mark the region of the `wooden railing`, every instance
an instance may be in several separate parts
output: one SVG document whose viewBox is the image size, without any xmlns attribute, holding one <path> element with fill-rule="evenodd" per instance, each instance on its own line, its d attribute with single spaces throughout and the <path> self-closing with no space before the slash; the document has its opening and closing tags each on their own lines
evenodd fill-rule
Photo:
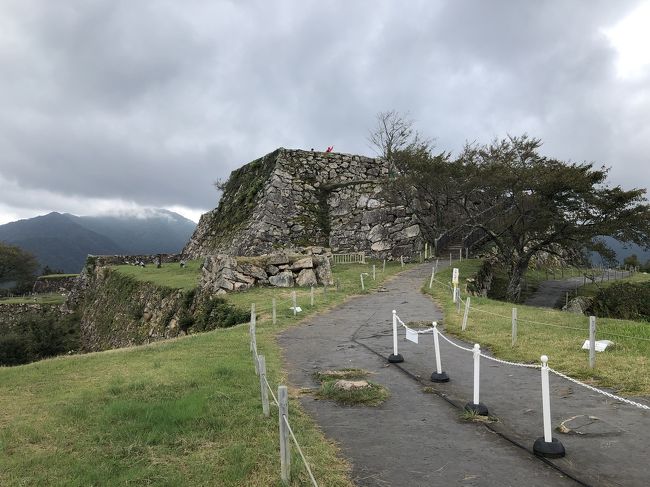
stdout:
<svg viewBox="0 0 650 487">
<path fill-rule="evenodd" d="M 364 264 L 366 263 L 365 258 L 365 252 L 355 252 L 351 253 L 346 253 L 332 254 L 332 258 L 331 261 L 332 265 L 337 264 L 357 263 Z"/>
</svg>

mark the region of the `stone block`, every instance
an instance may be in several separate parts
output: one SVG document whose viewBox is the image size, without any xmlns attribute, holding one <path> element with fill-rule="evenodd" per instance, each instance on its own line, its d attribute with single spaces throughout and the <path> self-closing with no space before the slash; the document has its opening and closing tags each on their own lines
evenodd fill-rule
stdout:
<svg viewBox="0 0 650 487">
<path fill-rule="evenodd" d="M 293 274 L 290 270 L 286 270 L 281 272 L 276 275 L 269 278 L 270 285 L 278 287 L 294 287 L 294 279 Z"/>
<path fill-rule="evenodd" d="M 299 271 L 303 269 L 310 269 L 314 267 L 313 257 L 305 257 L 295 261 L 291 264 L 291 270 L 295 271 Z"/>
<path fill-rule="evenodd" d="M 294 282 L 299 286 L 303 287 L 308 286 L 317 286 L 318 282 L 316 275 L 313 269 L 302 269 L 299 273 Z"/>
</svg>

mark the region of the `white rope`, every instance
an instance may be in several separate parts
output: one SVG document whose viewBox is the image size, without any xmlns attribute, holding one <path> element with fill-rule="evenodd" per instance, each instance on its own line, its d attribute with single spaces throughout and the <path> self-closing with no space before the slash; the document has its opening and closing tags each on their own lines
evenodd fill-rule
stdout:
<svg viewBox="0 0 650 487">
<path fill-rule="evenodd" d="M 601 394 L 605 396 L 616 400 L 636 407 L 642 409 L 646 410 L 650 410 L 650 406 L 626 399 L 608 392 L 602 390 L 579 381 L 549 367 L 549 371 L 563 378 L 588 389 L 594 392 Z"/>
<path fill-rule="evenodd" d="M 455 343 L 449 339 L 443 334 L 440 332 L 439 331 L 439 335 L 446 341 L 455 347 L 465 351 L 472 352 L 473 354 L 473 350 L 474 349 L 470 348 L 463 347 Z"/>
<path fill-rule="evenodd" d="M 513 366 L 528 368 L 540 369 L 542 365 L 536 364 L 531 364 L 519 363 L 507 361 L 490 356 L 480 353 L 480 356 L 489 360 L 500 363 Z"/>
<path fill-rule="evenodd" d="M 296 438 L 293 432 L 286 415 L 282 415 L 284 421 L 296 446 L 305 466 L 311 480 L 314 486 L 319 487 L 312 473 L 308 463 Z"/>
</svg>

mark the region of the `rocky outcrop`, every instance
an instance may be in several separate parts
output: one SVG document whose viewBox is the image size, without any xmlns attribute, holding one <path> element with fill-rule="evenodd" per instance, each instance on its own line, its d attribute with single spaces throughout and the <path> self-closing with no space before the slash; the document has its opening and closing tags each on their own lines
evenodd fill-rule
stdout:
<svg viewBox="0 0 650 487">
<path fill-rule="evenodd" d="M 307 248 L 300 253 L 290 252 L 281 252 L 253 257 L 234 257 L 224 254 L 213 255 L 205 258 L 202 270 L 200 285 L 202 292 L 221 294 L 248 289 L 254 286 L 270 286 L 283 287 L 329 285 L 333 284 L 329 258 L 325 250 L 321 248 Z"/>
<path fill-rule="evenodd" d="M 29 316 L 43 316 L 51 314 L 55 314 L 63 316 L 66 312 L 62 310 L 61 306 L 57 305 L 34 303 L 22 303 L 10 304 L 0 303 L 0 334 L 6 334 L 12 330 L 16 325 Z"/>
<path fill-rule="evenodd" d="M 75 284 L 77 275 L 64 275 L 60 276 L 56 276 L 40 277 L 36 279 L 33 287 L 32 292 L 41 294 L 48 293 L 67 293 L 71 291 Z"/>
<path fill-rule="evenodd" d="M 194 258 L 215 254 L 243 255 L 248 256 L 267 254 L 280 247 L 301 247 L 311 245 L 320 245 L 331 248 L 334 253 L 364 251 L 377 257 L 413 256 L 424 247 L 420 229 L 411 211 L 404 207 L 390 204 L 385 196 L 383 186 L 389 176 L 389 166 L 385 161 L 357 155 L 290 150 L 281 148 L 233 172 L 224 187 L 224 192 L 218 207 L 202 216 L 194 234 L 184 250 L 184 254 Z"/>
</svg>

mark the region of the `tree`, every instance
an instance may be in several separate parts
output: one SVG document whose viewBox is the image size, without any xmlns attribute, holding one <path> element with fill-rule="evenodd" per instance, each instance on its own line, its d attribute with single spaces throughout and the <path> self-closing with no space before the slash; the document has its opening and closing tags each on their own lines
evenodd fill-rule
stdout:
<svg viewBox="0 0 650 487">
<path fill-rule="evenodd" d="M 393 194 L 414 211 L 421 224 L 428 224 L 431 231 L 462 225 L 468 231 L 482 231 L 484 240 L 492 245 L 508 272 L 507 300 L 517 301 L 521 296 L 522 279 L 533 257 L 545 254 L 560 256 L 579 255 L 588 250 L 599 252 L 609 258 L 614 254 L 597 235 L 610 235 L 619 240 L 633 242 L 646 247 L 650 246 L 650 210 L 643 189 L 622 190 L 619 186 L 610 188 L 606 183 L 608 169 L 602 167 L 596 170 L 592 164 L 573 164 L 542 156 L 539 152 L 541 141 L 524 135 L 497 140 L 488 145 L 468 144 L 455 160 L 444 154 L 433 155 L 430 146 L 411 144 L 392 153 L 399 173 L 391 185 Z"/>
<path fill-rule="evenodd" d="M 34 256 L 18 247 L 10 245 L 0 242 L 0 282 L 10 282 L 15 281 L 17 289 L 28 285 L 32 282 L 39 267 L 38 262 Z"/>
<path fill-rule="evenodd" d="M 379 112 L 376 116 L 377 126 L 371 130 L 368 136 L 368 141 L 380 156 L 388 161 L 392 161 L 394 153 L 401 150 L 418 141 L 419 137 L 417 132 L 414 129 L 414 121 L 394 110 L 383 112 Z"/>
<path fill-rule="evenodd" d="M 640 267 L 641 264 L 636 254 L 632 254 L 624 258 L 623 263 L 625 267 Z"/>
<path fill-rule="evenodd" d="M 650 208 L 644 197 L 645 189 L 622 190 L 619 186 L 611 188 L 606 183 L 608 168 L 595 169 L 592 164 L 568 163 L 543 156 L 538 152 L 542 141 L 525 136 L 509 137 L 486 146 L 467 145 L 458 160 L 465 170 L 464 196 L 456 200 L 458 209 L 471 227 L 483 230 L 487 238 L 496 248 L 503 262 L 507 264 L 509 281 L 506 296 L 509 301 L 517 301 L 521 293 L 522 278 L 532 258 L 543 252 L 554 255 L 567 251 L 595 250 L 610 256 L 612 252 L 603 241 L 595 239 L 598 235 L 610 235 L 619 240 L 633 242 L 646 247 L 650 247 Z"/>
</svg>

